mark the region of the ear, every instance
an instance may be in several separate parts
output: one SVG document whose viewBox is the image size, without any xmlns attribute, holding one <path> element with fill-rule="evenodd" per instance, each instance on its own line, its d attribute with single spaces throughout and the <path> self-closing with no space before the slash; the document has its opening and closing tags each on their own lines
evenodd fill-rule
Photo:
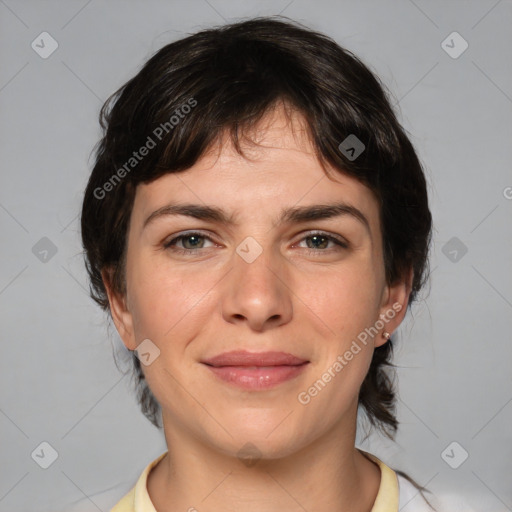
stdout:
<svg viewBox="0 0 512 512">
<path fill-rule="evenodd" d="M 391 335 L 398 327 L 401 323 L 405 316 L 412 287 L 413 275 L 413 270 L 412 268 L 407 271 L 403 277 L 398 280 L 393 284 L 387 284 L 383 291 L 379 318 L 384 325 L 380 330 L 380 335 L 376 337 L 374 347 L 382 346 L 387 340 L 382 333 L 387 333 Z"/>
<path fill-rule="evenodd" d="M 133 351 L 136 347 L 132 315 L 128 309 L 127 304 L 126 296 L 120 294 L 114 290 L 113 283 L 113 269 L 104 269 L 101 273 L 103 282 L 106 290 L 109 302 L 111 315 L 117 330 L 124 344 L 128 349 Z"/>
</svg>

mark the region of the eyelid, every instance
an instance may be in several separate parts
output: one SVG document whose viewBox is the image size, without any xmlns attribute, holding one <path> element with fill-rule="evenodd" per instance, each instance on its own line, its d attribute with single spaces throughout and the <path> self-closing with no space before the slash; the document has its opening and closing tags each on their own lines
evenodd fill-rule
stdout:
<svg viewBox="0 0 512 512">
<path fill-rule="evenodd" d="M 333 240 L 338 242 L 347 248 L 349 246 L 349 242 L 345 238 L 340 235 L 332 233 L 327 231 L 321 230 L 316 230 L 308 230 L 300 233 L 301 237 L 299 241 L 301 241 L 306 238 L 317 235 L 325 237 L 325 238 Z"/>
<path fill-rule="evenodd" d="M 198 235 L 215 243 L 215 241 L 209 233 L 206 233 L 201 230 L 186 230 L 188 231 L 178 232 L 167 237 L 162 244 L 166 248 L 170 247 L 171 243 L 183 238 L 194 235 Z M 181 249 L 184 250 L 192 250 L 190 249 Z"/>
</svg>

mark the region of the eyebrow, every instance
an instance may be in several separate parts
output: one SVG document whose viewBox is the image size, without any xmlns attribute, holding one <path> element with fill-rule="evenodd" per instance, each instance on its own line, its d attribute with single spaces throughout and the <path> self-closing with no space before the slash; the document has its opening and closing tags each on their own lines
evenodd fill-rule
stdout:
<svg viewBox="0 0 512 512">
<path fill-rule="evenodd" d="M 365 215 L 358 208 L 342 202 L 331 204 L 321 204 L 286 208 L 281 211 L 278 220 L 281 223 L 303 223 L 309 221 L 319 220 L 348 215 L 354 218 L 363 224 L 369 233 L 371 233 L 369 222 Z M 149 215 L 144 222 L 143 229 L 149 224 L 159 218 L 170 216 L 186 216 L 201 220 L 211 221 L 230 226 L 237 225 L 234 214 L 229 215 L 221 208 L 196 204 L 169 204 L 158 209 Z M 278 224 L 274 222 L 274 226 Z"/>
</svg>

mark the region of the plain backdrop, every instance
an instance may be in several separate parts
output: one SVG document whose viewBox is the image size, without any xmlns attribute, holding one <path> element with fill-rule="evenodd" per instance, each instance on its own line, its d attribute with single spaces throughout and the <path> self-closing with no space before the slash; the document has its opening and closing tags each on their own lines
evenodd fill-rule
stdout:
<svg viewBox="0 0 512 512">
<path fill-rule="evenodd" d="M 0 215 L 0 340 L 0 512 L 107 511 L 132 487 L 143 468 L 166 449 L 163 435 L 144 418 L 135 401 L 132 381 L 115 367 L 114 352 L 122 361 L 123 348 L 117 334 L 89 296 L 80 243 L 79 214 L 83 192 L 91 167 L 90 153 L 99 136 L 98 111 L 108 96 L 138 71 L 147 58 L 164 45 L 200 29 L 253 16 L 281 14 L 323 32 L 362 58 L 390 89 L 399 116 L 426 167 L 435 226 L 429 287 L 401 328 L 396 346 L 400 429 L 395 444 L 373 434 L 359 446 L 381 457 L 388 465 L 405 471 L 451 504 L 450 510 L 512 511 L 512 249 L 510 224 L 512 209 L 512 69 L 510 64 L 512 8 L 511 0 L 432 1 L 424 0 L 300 0 L 66 1 L 0 0 L 0 136 L 1 158 Z M 40 466 L 57 457 L 47 469 Z"/>
</svg>

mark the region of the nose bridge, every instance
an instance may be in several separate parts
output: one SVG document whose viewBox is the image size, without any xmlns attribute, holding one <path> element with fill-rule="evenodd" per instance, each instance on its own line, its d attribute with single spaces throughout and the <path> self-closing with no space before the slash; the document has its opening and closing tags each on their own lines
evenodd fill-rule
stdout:
<svg viewBox="0 0 512 512">
<path fill-rule="evenodd" d="M 279 254 L 269 245 L 264 246 L 250 236 L 239 244 L 233 257 L 233 270 L 229 273 L 227 285 L 224 292 L 223 303 L 223 315 L 226 321 L 246 321 L 254 329 L 262 329 L 267 322 L 277 325 L 288 322 L 291 318 L 292 306 L 290 293 L 286 285 L 286 266 L 281 259 Z"/>
<path fill-rule="evenodd" d="M 233 263 L 239 278 L 239 288 L 244 285 L 251 288 L 261 289 L 262 292 L 270 293 L 274 291 L 270 288 L 275 288 L 276 270 L 279 266 L 279 260 L 270 244 L 264 246 L 251 237 L 247 237 L 236 249 L 236 256 L 233 257 Z"/>
</svg>

